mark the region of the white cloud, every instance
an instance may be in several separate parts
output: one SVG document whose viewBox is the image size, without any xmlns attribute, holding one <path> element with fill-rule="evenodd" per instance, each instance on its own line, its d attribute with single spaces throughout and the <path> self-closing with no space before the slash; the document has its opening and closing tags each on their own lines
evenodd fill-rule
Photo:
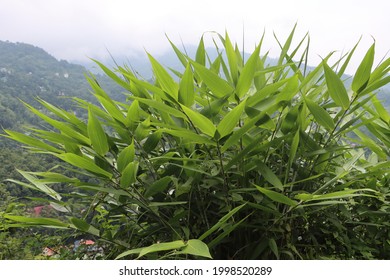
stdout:
<svg viewBox="0 0 390 280">
<path fill-rule="evenodd" d="M 390 24 L 390 17 L 386 14 L 390 9 L 390 1 L 331 0 L 325 1 L 317 0 L 280 0 L 266 1 L 244 0 L 155 0 L 130 1 L 124 0 L 0 0 L 0 40 L 21 41 L 42 47 L 60 59 L 83 59 L 87 56 L 98 57 L 107 55 L 106 47 L 114 54 L 123 53 L 129 56 L 137 54 L 145 49 L 157 55 L 169 49 L 165 33 L 176 43 L 180 44 L 180 39 L 189 44 L 196 44 L 203 32 L 210 30 L 221 32 L 228 31 L 232 39 L 241 43 L 244 24 L 246 47 L 253 46 L 260 38 L 264 29 L 267 31 L 263 49 L 271 49 L 271 55 L 277 55 L 279 50 L 271 32 L 275 31 L 279 38 L 284 41 L 294 24 L 298 23 L 297 38 L 301 38 L 308 30 L 311 37 L 311 49 L 313 64 L 319 60 L 319 55 L 324 56 L 332 50 L 350 50 L 362 34 L 364 36 L 359 50 L 364 51 L 372 43 L 371 34 L 377 41 L 377 54 L 378 58 L 384 55 L 389 48 L 390 44 L 387 28 Z"/>
</svg>

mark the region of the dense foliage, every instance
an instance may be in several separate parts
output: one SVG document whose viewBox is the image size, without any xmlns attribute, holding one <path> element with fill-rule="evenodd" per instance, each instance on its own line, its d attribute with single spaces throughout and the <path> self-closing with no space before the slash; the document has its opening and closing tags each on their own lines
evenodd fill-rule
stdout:
<svg viewBox="0 0 390 280">
<path fill-rule="evenodd" d="M 212 59 L 205 50 L 202 36 L 194 59 L 189 57 L 172 44 L 173 50 L 184 67 L 182 72 L 172 69 L 175 78 L 148 53 L 155 79 L 152 83 L 140 78 L 127 68 L 118 66 L 114 71 L 96 61 L 103 71 L 125 91 L 126 101 L 118 101 L 109 96 L 93 75 L 87 77 L 99 106 L 79 98 L 73 99 L 85 112 L 86 120 L 38 98 L 42 111 L 26 103 L 27 108 L 51 127 L 43 129 L 31 128 L 25 133 L 6 130 L 7 136 L 25 145 L 32 152 L 50 155 L 65 163 L 44 172 L 19 171 L 24 180 L 9 180 L 46 195 L 40 201 L 46 201 L 63 213 L 55 218 L 31 217 L 5 210 L 2 215 L 4 232 L 13 228 L 38 226 L 62 229 L 70 235 L 78 234 L 98 241 L 100 256 L 107 259 L 120 258 L 143 258 L 288 259 L 316 259 L 331 258 L 354 259 L 388 259 L 390 250 L 389 213 L 389 181 L 390 115 L 375 97 L 375 92 L 389 82 L 390 58 L 373 68 L 375 44 L 367 51 L 348 89 L 341 78 L 357 46 L 335 63 L 330 65 L 331 53 L 312 71 L 305 69 L 310 41 L 305 37 L 292 49 L 294 29 L 283 45 L 279 42 L 281 53 L 277 65 L 266 65 L 267 55 L 260 55 L 262 40 L 247 59 L 227 36 L 215 35 L 217 57 Z M 66 190 L 63 194 L 58 188 L 59 184 Z M 369 136 L 361 131 L 369 131 Z"/>
</svg>

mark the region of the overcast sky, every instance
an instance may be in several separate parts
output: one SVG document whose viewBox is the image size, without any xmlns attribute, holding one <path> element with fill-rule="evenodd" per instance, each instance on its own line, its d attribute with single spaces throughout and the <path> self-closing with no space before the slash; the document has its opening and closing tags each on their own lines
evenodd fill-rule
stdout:
<svg viewBox="0 0 390 280">
<path fill-rule="evenodd" d="M 271 56 L 277 56 L 280 50 L 273 36 L 274 31 L 283 42 L 295 23 L 298 22 L 296 41 L 309 31 L 311 42 L 311 64 L 315 64 L 332 50 L 343 52 L 350 50 L 362 35 L 363 37 L 354 61 L 354 66 L 373 42 L 372 36 L 376 41 L 376 56 L 378 62 L 390 48 L 389 28 L 390 24 L 390 0 L 269 0 L 265 1 L 245 0 L 143 0 L 137 1 L 127 0 L 0 0 L 0 40 L 29 43 L 43 48 L 58 59 L 75 60 L 85 60 L 89 57 L 100 59 L 108 54 L 107 49 L 115 56 L 121 54 L 131 57 L 140 55 L 145 50 L 157 56 L 170 49 L 165 33 L 179 46 L 181 38 L 185 44 L 197 44 L 204 31 L 216 31 L 223 34 L 227 29 L 232 40 L 242 45 L 243 29 L 245 30 L 245 47 L 250 52 L 265 30 L 266 34 L 263 51 L 270 50 Z M 205 39 L 212 45 L 209 32 Z"/>
</svg>

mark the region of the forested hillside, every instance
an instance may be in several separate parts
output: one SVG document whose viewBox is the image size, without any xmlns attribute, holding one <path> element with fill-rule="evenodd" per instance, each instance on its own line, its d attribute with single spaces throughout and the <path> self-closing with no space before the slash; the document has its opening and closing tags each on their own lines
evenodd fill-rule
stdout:
<svg viewBox="0 0 390 280">
<path fill-rule="evenodd" d="M 93 102 L 93 99 L 89 93 L 90 89 L 85 77 L 88 71 L 82 66 L 69 63 L 63 60 L 59 61 L 40 48 L 28 44 L 4 42 L 0 41 L 0 127 L 7 129 L 9 128 L 16 129 L 20 128 L 23 124 L 37 124 L 38 119 L 31 114 L 22 103 L 21 101 L 37 106 L 36 98 L 38 97 L 54 104 L 60 105 L 65 109 L 80 112 L 73 102 L 72 103 L 69 97 L 76 97 Z M 122 96 L 116 91 L 117 87 L 106 78 L 99 76 L 98 78 L 99 82 L 106 86 L 107 91 L 119 98 Z"/>
<path fill-rule="evenodd" d="M 3 129 L 10 129 L 22 131 L 25 126 L 42 127 L 41 119 L 29 111 L 23 104 L 25 102 L 42 109 L 36 98 L 42 99 L 74 113 L 82 119 L 86 119 L 85 114 L 70 98 L 75 97 L 91 102 L 97 102 L 90 93 L 90 87 L 85 76 L 89 74 L 88 70 L 83 66 L 69 63 L 63 60 L 59 61 L 42 49 L 25 43 L 0 42 L 0 133 L 4 134 Z M 46 170 L 58 163 L 52 158 L 45 156 L 27 153 L 19 148 L 15 142 L 0 136 L 0 183 L 5 190 L 14 197 L 22 197 L 31 195 L 31 190 L 3 181 L 7 178 L 19 178 L 20 176 L 16 169 L 41 170 Z M 119 87 L 102 75 L 97 75 L 96 78 L 109 94 L 121 100 L 125 99 Z"/>
</svg>

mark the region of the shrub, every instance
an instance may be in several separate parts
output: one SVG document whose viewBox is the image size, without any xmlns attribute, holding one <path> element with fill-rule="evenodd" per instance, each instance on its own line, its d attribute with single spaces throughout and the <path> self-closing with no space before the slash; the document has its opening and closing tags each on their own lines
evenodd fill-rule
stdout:
<svg viewBox="0 0 390 280">
<path fill-rule="evenodd" d="M 330 53 L 316 68 L 310 69 L 306 65 L 310 40 L 306 36 L 290 51 L 295 27 L 283 45 L 279 42 L 281 53 L 276 65 L 267 65 L 267 55 L 260 55 L 262 39 L 247 60 L 228 36 L 216 35 L 216 56 L 207 53 L 202 36 L 194 59 L 190 58 L 171 43 L 174 51 L 184 68 L 183 72 L 172 69 L 175 79 L 152 55 L 148 55 L 154 74 L 153 82 L 140 78 L 124 65 L 112 70 L 96 61 L 103 71 L 123 89 L 128 102 L 114 101 L 91 74 L 87 78 L 100 107 L 74 97 L 74 101 L 88 112 L 88 120 L 78 119 L 75 115 L 42 100 L 38 100 L 46 112 L 25 104 L 31 111 L 50 125 L 51 129 L 31 128 L 29 135 L 6 130 L 8 137 L 24 144 L 33 152 L 50 154 L 73 167 L 72 171 L 83 176 L 64 176 L 64 166 L 45 172 L 21 172 L 27 182 L 18 183 L 42 192 L 64 212 L 68 219 L 49 219 L 4 215 L 10 224 L 17 223 L 75 230 L 92 237 L 104 246 L 106 258 L 176 258 L 254 259 L 389 258 L 389 162 L 389 114 L 376 99 L 375 91 L 389 82 L 389 58 L 373 69 L 375 43 L 367 52 L 353 78 L 350 89 L 345 86 L 343 74 L 357 46 L 333 65 L 329 65 Z M 50 187 L 59 183 L 68 185 L 70 191 L 64 196 Z M 367 129 L 374 138 L 366 136 Z M 85 209 L 81 214 L 74 209 Z"/>
</svg>

